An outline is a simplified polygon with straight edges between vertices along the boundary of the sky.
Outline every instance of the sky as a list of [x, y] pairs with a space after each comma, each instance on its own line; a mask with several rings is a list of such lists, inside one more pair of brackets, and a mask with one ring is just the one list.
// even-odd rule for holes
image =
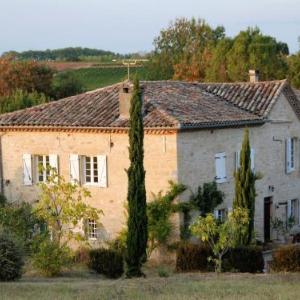
[[272, 35], [278, 40], [288, 43], [291, 53], [300, 50], [298, 39], [300, 35], [300, 0], [179, 0], [45, 0], [0, 0], [0, 53], [10, 50], [22, 51], [27, 50], [39, 50], [60, 48], [72, 46], [90, 47], [122, 53], [127, 53], [141, 51], [148, 51], [153, 49], [153, 39], [159, 35], [160, 30], [167, 27], [171, 21], [178, 17], [192, 17], [205, 19], [212, 26], [225, 25], [227, 35], [234, 36], [241, 30], [245, 29], [249, 26], [258, 26], [264, 34]]

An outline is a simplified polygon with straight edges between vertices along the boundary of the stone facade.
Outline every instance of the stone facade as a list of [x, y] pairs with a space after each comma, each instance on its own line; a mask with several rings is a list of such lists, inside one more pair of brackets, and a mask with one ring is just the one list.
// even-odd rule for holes
[[[90, 200], [90, 204], [95, 207], [103, 210], [104, 214], [100, 220], [104, 227], [104, 238], [109, 239], [114, 237], [125, 225], [125, 208], [127, 192], [127, 176], [125, 169], [129, 167], [128, 150], [128, 138], [127, 134], [92, 133], [42, 132], [17, 132], [6, 132], [1, 134], [2, 152], [2, 164], [4, 184], [4, 192], [9, 201], [24, 201], [33, 202], [38, 199], [38, 186], [34, 183], [30, 186], [23, 185], [23, 174], [22, 157], [25, 152], [34, 155], [58, 154], [59, 173], [66, 178], [70, 178], [69, 165], [69, 154], [90, 155], [107, 155], [107, 188], [103, 188], [94, 186], [85, 186], [91, 191], [92, 197]], [[176, 134], [162, 135], [149, 134], [145, 136], [145, 153], [146, 187], [148, 197], [151, 198], [151, 194], [167, 189], [169, 180], [177, 181], [177, 163]]]
[[[22, 154], [27, 153], [37, 155], [58, 154], [59, 174], [69, 178], [69, 154], [90, 155], [107, 155], [107, 172], [108, 184], [107, 188], [88, 186], [92, 195], [90, 204], [104, 211], [104, 216], [100, 219], [104, 226], [106, 239], [112, 238], [125, 226], [125, 208], [127, 189], [127, 176], [124, 170], [128, 167], [128, 137], [126, 133], [96, 133], [64, 131], [12, 131], [8, 130], [1, 133], [1, 157], [3, 174], [4, 192], [10, 201], [27, 201], [32, 202], [38, 198], [38, 189], [36, 184], [29, 186], [23, 186]], [[187, 184], [194, 192], [199, 185], [214, 180], [216, 174], [215, 167], [215, 154], [223, 152], [226, 154], [226, 169], [227, 181], [218, 185], [225, 194], [225, 201], [219, 208], [231, 208], [234, 191], [234, 183], [233, 174], [235, 167], [235, 153], [240, 150], [243, 136], [243, 128], [236, 128], [196, 130], [187, 130], [166, 134], [162, 132], [154, 134], [149, 133], [145, 134], [145, 153], [146, 187], [148, 199], [151, 199], [151, 194], [167, 189], [169, 179]], [[251, 147], [255, 149], [255, 170], [263, 175], [262, 179], [257, 182], [257, 192], [255, 222], [256, 235], [258, 239], [264, 240], [264, 198], [271, 197], [271, 216], [286, 217], [286, 204], [289, 199], [300, 199], [300, 155], [299, 138], [297, 141], [295, 151], [295, 170], [287, 175], [285, 171], [285, 140], [289, 137], [300, 138], [300, 122], [286, 98], [282, 93], [268, 116], [268, 121], [263, 125], [250, 127], [250, 137]], [[189, 195], [187, 191], [182, 197], [182, 201], [188, 199]], [[175, 221], [178, 229], [180, 219], [176, 216]]]
[[[264, 239], [264, 199], [271, 196], [271, 217], [278, 217], [284, 220], [286, 219], [287, 206], [288, 201], [294, 199], [300, 199], [300, 151], [299, 147], [300, 127], [300, 122], [287, 100], [282, 94], [271, 111], [266, 124], [258, 127], [249, 127], [251, 148], [255, 149], [255, 171], [261, 173], [263, 177], [256, 182], [257, 197], [256, 200], [255, 223], [256, 238], [263, 241]], [[227, 178], [226, 182], [217, 185], [225, 194], [225, 201], [219, 208], [231, 208], [234, 195], [234, 174], [236, 159], [236, 152], [240, 150], [243, 137], [243, 128], [226, 129], [221, 129], [197, 131], [190, 131], [179, 133], [177, 141], [178, 163], [178, 180], [183, 183], [188, 185], [195, 192], [197, 187], [205, 182], [211, 182], [216, 177], [215, 162], [215, 154], [225, 152], [226, 154], [226, 172]], [[285, 140], [290, 137], [298, 138], [295, 146], [295, 170], [286, 175]], [[275, 238], [274, 231], [270, 236]], [[188, 198], [187, 193], [184, 197]]]

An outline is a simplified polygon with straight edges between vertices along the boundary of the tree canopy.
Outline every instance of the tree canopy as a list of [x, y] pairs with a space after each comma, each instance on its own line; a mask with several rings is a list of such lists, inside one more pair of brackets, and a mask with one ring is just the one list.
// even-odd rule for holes
[[249, 28], [241, 32], [232, 38], [226, 36], [224, 27], [220, 26], [213, 28], [203, 20], [180, 18], [170, 24], [168, 28], [162, 30], [159, 35], [154, 41], [154, 51], [151, 56], [148, 66], [149, 74], [149, 79], [171, 79], [191, 81], [210, 82], [221, 82], [248, 81], [248, 71], [251, 69], [259, 69], [261, 80], [269, 80], [282, 79], [287, 77], [289, 64], [294, 69], [290, 74], [292, 82], [297, 84], [297, 68], [300, 58], [294, 56], [288, 65], [288, 60], [289, 50], [287, 44], [276, 40], [275, 38], [262, 33], [259, 28]]

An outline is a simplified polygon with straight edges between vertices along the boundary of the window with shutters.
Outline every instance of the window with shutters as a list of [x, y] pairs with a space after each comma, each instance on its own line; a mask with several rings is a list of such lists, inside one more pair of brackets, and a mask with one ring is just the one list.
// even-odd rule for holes
[[92, 240], [98, 239], [97, 238], [97, 222], [95, 220], [91, 219], [89, 219], [88, 222], [88, 229], [87, 227], [88, 234], [88, 238]]
[[50, 174], [50, 162], [49, 155], [37, 155], [36, 158], [36, 166], [37, 182], [47, 182], [48, 178]]
[[289, 173], [290, 173], [295, 170], [295, 152], [296, 138], [288, 138], [286, 141], [286, 172]]
[[106, 156], [104, 155], [99, 155], [95, 156], [81, 156], [80, 158], [82, 166], [82, 179], [85, 185], [92, 185], [102, 187], [107, 187], [107, 167]]
[[215, 212], [215, 218], [220, 221], [223, 222], [226, 220], [227, 216], [227, 210], [225, 209], [216, 209]]
[[[252, 172], [256, 173], [255, 172], [255, 151], [252, 147], [251, 150], [250, 156], [251, 162], [251, 168]], [[235, 170], [237, 171], [240, 167], [240, 151], [236, 151], [235, 156]]]
[[218, 183], [223, 183], [227, 181], [226, 170], [226, 157], [225, 153], [219, 153], [215, 155], [215, 168], [216, 172], [215, 181]]

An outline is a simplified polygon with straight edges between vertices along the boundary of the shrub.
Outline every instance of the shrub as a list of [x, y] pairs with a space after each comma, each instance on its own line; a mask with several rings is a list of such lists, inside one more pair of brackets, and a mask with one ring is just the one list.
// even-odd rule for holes
[[84, 264], [88, 264], [89, 262], [89, 256], [90, 248], [88, 247], [82, 246], [75, 251], [74, 260], [75, 263]]
[[161, 267], [158, 269], [158, 273], [159, 277], [165, 277], [163, 278], [169, 277], [169, 274], [167, 270]]
[[213, 255], [209, 247], [203, 244], [198, 244], [184, 243], [186, 244], [179, 245], [177, 251], [176, 270], [181, 272], [194, 271], [207, 271], [213, 268], [212, 267], [208, 260], [209, 257]]
[[62, 269], [70, 264], [71, 260], [71, 253], [70, 249], [66, 246], [61, 246], [57, 243], [49, 240], [43, 240], [40, 245], [37, 252], [33, 256], [33, 266], [39, 270], [43, 275], [50, 277], [55, 276], [61, 273]]
[[232, 248], [225, 254], [223, 263], [222, 267], [224, 271], [233, 271], [255, 273], [262, 272], [264, 268], [264, 261], [262, 253], [262, 248], [258, 247], [250, 246], [251, 247], [241, 246], [243, 247]]
[[4, 234], [0, 233], [0, 281], [11, 281], [17, 279], [21, 277], [23, 264], [24, 264], [23, 259], [23, 254], [20, 248], [11, 238]]
[[101, 248], [97, 249], [92, 249], [89, 254], [89, 267], [95, 271], [100, 274], [102, 274], [110, 278], [117, 278], [121, 277], [124, 271], [123, 262], [123, 255], [118, 252], [114, 250], [108, 249]]
[[273, 260], [271, 264], [271, 269], [276, 272], [296, 272], [300, 271], [300, 245], [287, 245], [289, 246], [284, 246], [279, 248], [273, 252]]

